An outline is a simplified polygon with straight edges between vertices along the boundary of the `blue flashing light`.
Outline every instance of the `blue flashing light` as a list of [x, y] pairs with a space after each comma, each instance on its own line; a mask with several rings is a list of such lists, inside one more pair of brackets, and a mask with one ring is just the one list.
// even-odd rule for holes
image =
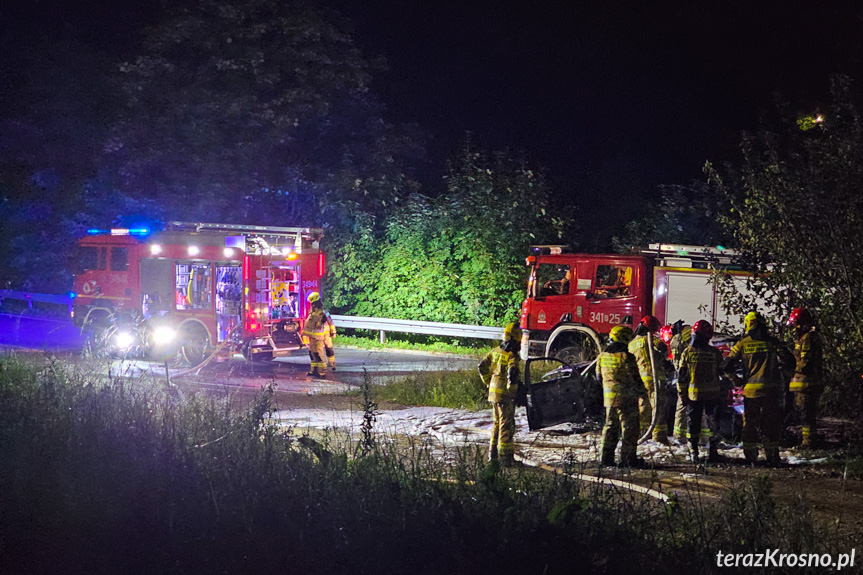
[[128, 230], [129, 235], [140, 236], [146, 236], [150, 234], [151, 230], [145, 226], [140, 228], [132, 228]]
[[88, 229], [86, 233], [89, 235], [98, 235], [102, 233], [105, 233], [105, 230], [101, 230], [96, 228], [90, 228], [92, 229]]
[[77, 297], [77, 294], [73, 291], [69, 291], [67, 295], [68, 295], [70, 299], [73, 299]]
[[725, 247], [721, 245], [717, 245], [717, 249], [721, 251], [724, 251], [726, 249]]

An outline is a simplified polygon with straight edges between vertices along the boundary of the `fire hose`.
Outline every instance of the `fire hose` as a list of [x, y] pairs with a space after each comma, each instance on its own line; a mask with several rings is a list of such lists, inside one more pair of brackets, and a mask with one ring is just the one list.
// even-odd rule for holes
[[[653, 411], [650, 425], [642, 437], [639, 438], [638, 443], [642, 443], [651, 437], [652, 433], [656, 426], [658, 417], [659, 405], [658, 396], [660, 392], [658, 389], [658, 381], [656, 367], [656, 363], [654, 357], [653, 332], [648, 330], [646, 339], [647, 343], [649, 360], [650, 362], [653, 385]], [[648, 390], [648, 397], [650, 400], [650, 393]]]
[[225, 346], [231, 342], [232, 336], [241, 326], [235, 326], [226, 336], [222, 343], [217, 346], [211, 354], [200, 363], [196, 365], [176, 373], [172, 374], [174, 377], [186, 375], [193, 372], [198, 372], [215, 358], [222, 350]]

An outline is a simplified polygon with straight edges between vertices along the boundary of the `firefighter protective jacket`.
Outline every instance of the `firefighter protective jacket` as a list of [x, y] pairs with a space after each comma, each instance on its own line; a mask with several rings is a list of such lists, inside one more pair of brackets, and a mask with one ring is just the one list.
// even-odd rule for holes
[[[635, 357], [641, 379], [649, 389], [653, 389], [654, 378], [651, 366], [650, 353], [647, 342], [648, 335], [642, 335], [634, 338], [630, 343], [627, 350]], [[653, 336], [653, 347], [654, 349], [653, 358], [655, 365], [656, 375], [660, 386], [664, 385], [665, 381], [663, 365], [667, 352], [667, 348], [660, 338]]]
[[691, 326], [686, 325], [682, 328], [681, 332], [673, 336], [670, 342], [670, 346], [672, 355], [672, 362], [675, 370], [679, 370], [681, 357], [684, 350], [689, 346], [691, 338]]
[[680, 394], [692, 401], [714, 401], [720, 399], [721, 394], [720, 377], [720, 369], [723, 358], [722, 353], [708, 343], [700, 345], [688, 346], [683, 352], [680, 358], [680, 364], [677, 387]]
[[794, 355], [796, 364], [795, 372], [790, 384], [790, 391], [803, 391], [809, 388], [823, 388], [823, 350], [820, 335], [814, 331], [810, 331], [801, 335], [795, 342], [795, 348]]
[[623, 344], [612, 343], [597, 359], [596, 368], [597, 379], [601, 382], [603, 389], [604, 407], [620, 407], [629, 402], [635, 402], [639, 396], [645, 396], [646, 390], [641, 379], [635, 357], [627, 351]]
[[781, 342], [767, 333], [762, 325], [753, 329], [741, 340], [734, 345], [727, 358], [726, 371], [732, 373], [738, 361], [743, 364], [744, 398], [779, 397], [783, 392], [781, 364], [791, 366], [794, 358]]
[[519, 370], [520, 359], [514, 345], [507, 345], [511, 342], [503, 342], [500, 347], [495, 348], [482, 360], [478, 366], [479, 373], [483, 381], [489, 387], [488, 401], [493, 403], [514, 401], [521, 381]]
[[307, 316], [302, 332], [302, 335], [310, 338], [320, 339], [324, 338], [325, 333], [327, 330], [325, 314], [322, 309], [313, 309]]

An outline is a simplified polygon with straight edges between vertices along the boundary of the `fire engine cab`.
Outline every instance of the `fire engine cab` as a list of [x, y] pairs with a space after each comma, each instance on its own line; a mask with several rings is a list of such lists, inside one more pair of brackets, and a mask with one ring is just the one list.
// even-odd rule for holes
[[741, 319], [727, 313], [719, 300], [717, 275], [726, 288], [747, 296], [747, 278], [752, 275], [742, 270], [735, 251], [721, 247], [709, 247], [668, 244], [652, 244], [636, 255], [570, 253], [566, 246], [553, 245], [533, 246], [526, 262], [530, 269], [527, 296], [523, 303], [520, 323], [523, 330], [521, 357], [557, 357], [572, 365], [598, 356], [602, 340], [615, 325], [636, 325], [644, 315], [653, 314], [663, 325], [681, 320], [690, 325], [701, 318], [715, 325], [733, 329], [742, 324]]
[[77, 295], [74, 316], [76, 324], [89, 333], [103, 333], [119, 315], [131, 313], [140, 319], [148, 346], [170, 344], [191, 366], [202, 362], [215, 346], [242, 354], [249, 359], [270, 359], [302, 348], [301, 325], [308, 310], [307, 295], [312, 291], [320, 291], [320, 281], [325, 272], [325, 259], [320, 247], [323, 229], [203, 223], [170, 222], [157, 232], [147, 228], [127, 229], [92, 229], [78, 243], [74, 287]]

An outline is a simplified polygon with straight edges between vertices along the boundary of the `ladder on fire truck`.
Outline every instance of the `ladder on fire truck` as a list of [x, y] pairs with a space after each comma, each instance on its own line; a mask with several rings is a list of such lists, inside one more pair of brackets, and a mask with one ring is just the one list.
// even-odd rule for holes
[[725, 269], [732, 269], [739, 266], [739, 252], [722, 246], [701, 246], [673, 244], [650, 243], [647, 249], [642, 249], [641, 253], [655, 256], [659, 265], [670, 267], [701, 268], [715, 267]]
[[300, 236], [313, 240], [319, 240], [323, 235], [323, 228], [261, 226], [253, 225], [207, 223], [201, 222], [186, 222], [174, 221], [165, 223], [165, 231], [176, 231], [199, 232], [206, 231], [277, 236], [294, 238]]

